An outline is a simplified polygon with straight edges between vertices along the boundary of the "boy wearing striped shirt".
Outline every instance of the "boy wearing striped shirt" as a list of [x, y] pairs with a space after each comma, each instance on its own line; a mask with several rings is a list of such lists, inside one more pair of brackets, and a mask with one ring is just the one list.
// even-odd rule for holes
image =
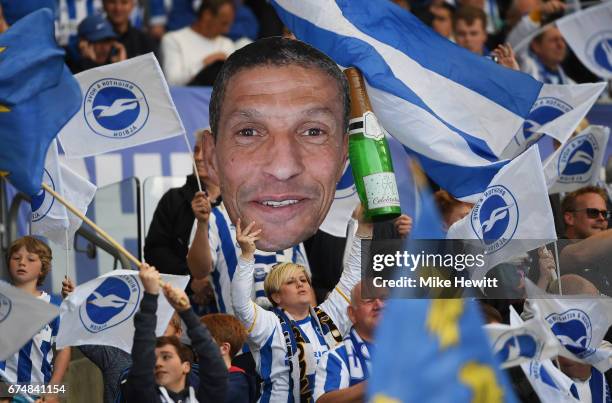
[[[60, 384], [68, 368], [70, 360], [70, 347], [54, 352], [55, 339], [59, 329], [60, 320], [59, 316], [46, 325], [14, 355], [5, 361], [0, 361], [0, 369], [6, 381], [10, 382], [29, 383]], [[6, 257], [10, 280], [15, 287], [44, 301], [58, 306], [62, 303], [59, 297], [52, 296], [36, 288], [42, 285], [46, 276], [51, 269], [52, 251], [45, 243], [31, 236], [26, 236], [13, 242], [8, 251]], [[46, 395], [45, 402], [59, 401], [58, 397], [54, 395]]]

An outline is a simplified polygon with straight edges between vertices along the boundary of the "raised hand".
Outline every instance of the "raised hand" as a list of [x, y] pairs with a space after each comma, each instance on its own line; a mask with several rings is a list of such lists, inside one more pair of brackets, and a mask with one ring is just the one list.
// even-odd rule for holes
[[407, 215], [403, 214], [394, 220], [394, 225], [401, 238], [405, 238], [410, 232], [412, 228], [413, 221], [411, 217]]
[[149, 265], [145, 263], [142, 263], [139, 272], [139, 276], [144, 288], [146, 293], [155, 295], [159, 294], [160, 282], [160, 275], [158, 271], [154, 267]]
[[67, 298], [69, 294], [73, 292], [75, 288], [75, 284], [74, 283], [70, 278], [66, 276], [62, 282], [62, 286], [61, 293], [63, 299]]
[[539, 268], [540, 276], [550, 281], [556, 279], [556, 264], [552, 252], [548, 250], [545, 246], [538, 249], [539, 264]]
[[517, 71], [519, 70], [519, 66], [516, 60], [515, 54], [510, 44], [499, 44], [491, 53], [497, 57], [499, 64]]
[[195, 195], [191, 203], [191, 206], [195, 216], [199, 223], [206, 224], [209, 218], [211, 210], [211, 204], [205, 192], [199, 190]]
[[169, 303], [175, 310], [180, 312], [186, 310], [190, 308], [190, 304], [185, 302], [189, 300], [184, 290], [179, 289], [181, 288], [173, 287], [170, 283], [165, 283], [162, 288], [164, 294]]
[[240, 247], [242, 253], [241, 257], [246, 260], [252, 260], [254, 257], [254, 253], [256, 249], [255, 242], [260, 239], [261, 229], [254, 230], [255, 222], [251, 222], [246, 228], [242, 229], [241, 226], [241, 221], [239, 218], [236, 225], [236, 239]]

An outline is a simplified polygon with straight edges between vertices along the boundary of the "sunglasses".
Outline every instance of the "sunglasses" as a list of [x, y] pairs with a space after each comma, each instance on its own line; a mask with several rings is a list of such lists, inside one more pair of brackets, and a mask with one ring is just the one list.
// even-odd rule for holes
[[573, 212], [578, 212], [585, 211], [588, 218], [595, 219], [596, 219], [601, 215], [604, 219], [609, 220], [612, 215], [612, 212], [608, 210], [601, 210], [594, 208], [584, 208], [586, 209], [573, 210]]

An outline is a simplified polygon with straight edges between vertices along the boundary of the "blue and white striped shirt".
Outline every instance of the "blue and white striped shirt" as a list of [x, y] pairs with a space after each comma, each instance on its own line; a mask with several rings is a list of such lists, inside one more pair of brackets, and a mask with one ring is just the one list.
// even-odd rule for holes
[[[6, 381], [13, 382], [36, 383], [49, 383], [52, 373], [53, 352], [52, 348], [59, 329], [60, 320], [59, 316], [46, 325], [14, 355], [5, 361], [0, 361], [0, 368], [8, 379]], [[59, 306], [61, 305], [61, 298], [57, 296], [51, 296], [44, 292], [37, 298], [49, 303]]]
[[313, 395], [315, 401], [324, 394], [333, 391], [350, 387], [355, 385], [367, 379], [371, 372], [371, 355], [372, 346], [370, 343], [363, 341], [354, 328], [351, 328], [350, 332], [345, 336], [343, 342], [323, 355], [319, 361], [316, 372], [315, 387]]
[[[208, 233], [213, 265], [211, 276], [218, 312], [233, 314], [233, 310], [231, 302], [231, 283], [238, 264], [238, 258], [242, 252], [236, 240], [236, 234], [235, 227], [232, 223], [223, 204], [212, 209], [209, 220], [209, 229]], [[257, 250], [255, 254], [254, 287], [251, 297], [262, 307], [270, 309], [271, 305], [265, 294], [263, 284], [266, 277], [274, 264], [281, 262], [292, 262], [305, 266], [308, 272], [310, 271], [304, 247], [302, 243], [298, 245], [280, 252], [266, 252]], [[193, 239], [197, 225], [193, 225], [191, 239]]]

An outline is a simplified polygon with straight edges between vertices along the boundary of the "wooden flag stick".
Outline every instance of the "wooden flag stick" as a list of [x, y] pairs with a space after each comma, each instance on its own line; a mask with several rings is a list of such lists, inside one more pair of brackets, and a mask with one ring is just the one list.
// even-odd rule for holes
[[98, 233], [103, 238], [111, 244], [115, 248], [123, 254], [133, 263], [140, 268], [141, 262], [120, 244], [116, 241], [105, 231], [97, 225], [55, 191], [47, 184], [43, 182], [42, 187], [74, 214], [80, 218]]
[[[92, 228], [103, 238], [126, 257], [139, 268], [141, 266], [141, 262], [105, 231], [87, 217], [48, 185], [43, 182], [42, 184], [42, 188], [49, 193], [69, 210], [90, 226]], [[183, 298], [180, 302], [182, 306], [188, 306], [190, 303]], [[160, 278], [159, 284], [163, 287], [165, 283]]]

